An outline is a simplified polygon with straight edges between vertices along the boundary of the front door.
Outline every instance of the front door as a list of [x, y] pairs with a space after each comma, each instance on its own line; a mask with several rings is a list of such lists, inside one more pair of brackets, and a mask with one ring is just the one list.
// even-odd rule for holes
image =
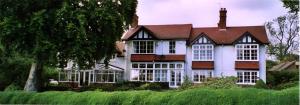
[[80, 71], [79, 80], [79, 87], [84, 86], [88, 86], [90, 83], [90, 73], [91, 75], [90, 71]]
[[172, 87], [177, 87], [181, 85], [181, 82], [182, 74], [180, 70], [170, 70], [170, 79], [169, 86]]

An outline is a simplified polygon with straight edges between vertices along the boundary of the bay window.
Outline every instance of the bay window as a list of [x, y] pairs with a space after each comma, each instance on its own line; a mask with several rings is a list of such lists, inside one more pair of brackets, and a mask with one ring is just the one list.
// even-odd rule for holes
[[213, 47], [214, 49], [213, 45], [209, 44], [203, 44], [199, 45], [194, 45], [192, 46], [192, 50], [193, 60], [196, 61], [212, 61], [213, 59]]
[[130, 77], [132, 81], [139, 81], [156, 82], [167, 82], [168, 80], [168, 71], [171, 70], [183, 70], [183, 63], [133, 63], [132, 66], [131, 75]]
[[235, 58], [239, 61], [257, 61], [258, 59], [258, 53], [259, 49], [258, 46], [259, 48], [258, 44], [237, 44], [236, 47], [237, 58]]
[[154, 53], [154, 42], [152, 41], [133, 41], [134, 54], [135, 53], [147, 54], [150, 53], [148, 54]]

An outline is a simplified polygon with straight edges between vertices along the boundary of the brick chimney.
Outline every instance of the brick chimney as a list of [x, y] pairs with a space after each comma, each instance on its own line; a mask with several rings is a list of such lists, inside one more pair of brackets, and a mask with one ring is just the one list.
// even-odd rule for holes
[[226, 14], [227, 12], [226, 8], [221, 8], [220, 12], [219, 10], [220, 14], [220, 19], [218, 25], [219, 29], [225, 29], [226, 31], [226, 16], [227, 18]]
[[135, 13], [132, 19], [131, 28], [136, 28], [138, 25], [138, 18], [139, 18]]

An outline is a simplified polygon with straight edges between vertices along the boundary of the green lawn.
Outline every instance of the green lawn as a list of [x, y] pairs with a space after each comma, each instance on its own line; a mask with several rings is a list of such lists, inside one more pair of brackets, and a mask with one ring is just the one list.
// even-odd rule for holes
[[182, 90], [171, 90], [162, 92], [152, 91], [127, 91], [105, 92], [92, 91], [82, 92], [73, 92], [67, 91], [63, 92], [57, 91], [53, 91], [37, 93], [33, 92], [0, 92], [0, 104], [76, 104], [80, 105], [89, 104], [112, 105], [168, 105], [175, 105], [173, 104], [180, 105], [299, 105], [299, 86], [294, 87], [282, 90], [269, 90], [249, 88], [222, 89], [215, 89], [201, 88]]

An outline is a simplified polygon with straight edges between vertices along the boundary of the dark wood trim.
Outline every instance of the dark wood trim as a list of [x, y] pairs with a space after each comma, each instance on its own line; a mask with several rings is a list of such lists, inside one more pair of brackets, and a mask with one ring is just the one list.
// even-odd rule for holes
[[[250, 32], [246, 31], [247, 32], [243, 33], [243, 35], [236, 39], [233, 43], [234, 44], [263, 44], [263, 43], [253, 36]], [[251, 42], [248, 42], [248, 37], [249, 35], [252, 39]], [[246, 42], [241, 42], [243, 41], [243, 37], [244, 39], [246, 36]], [[254, 39], [256, 42], [253, 42]]]
[[[191, 42], [189, 45], [198, 44], [211, 44], [215, 45], [216, 43], [204, 33], [203, 32], [201, 33], [193, 40]], [[202, 37], [205, 37], [207, 40], [211, 42], [212, 43], [194, 43], [197, 41]]]

